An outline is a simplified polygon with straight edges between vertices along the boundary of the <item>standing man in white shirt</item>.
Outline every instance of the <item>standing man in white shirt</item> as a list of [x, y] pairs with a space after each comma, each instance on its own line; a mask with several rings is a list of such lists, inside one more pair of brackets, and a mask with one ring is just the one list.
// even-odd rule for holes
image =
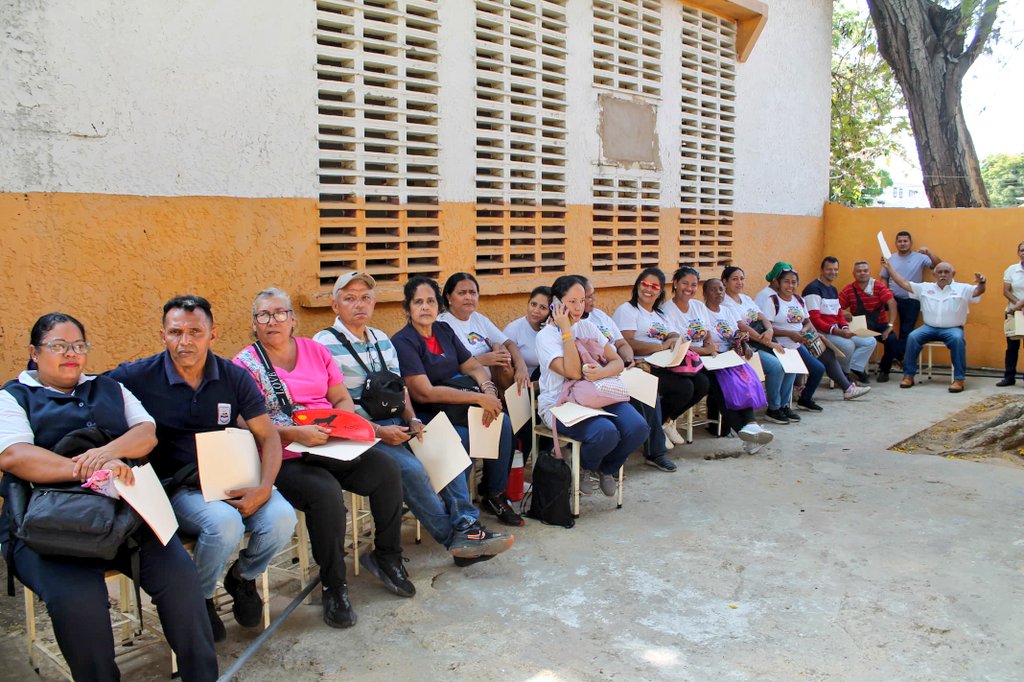
[[[1004, 271], [1003, 280], [1003, 295], [1007, 299], [1006, 316], [1012, 318], [1015, 312], [1024, 310], [1024, 242], [1020, 242], [1017, 248], [1018, 262], [1011, 265]], [[1004, 376], [996, 385], [1000, 387], [1014, 385], [1016, 369], [1021, 341], [1021, 337], [1013, 336], [1007, 336], [1007, 346], [1005, 355]]]
[[913, 387], [916, 373], [918, 356], [925, 343], [936, 340], [942, 341], [950, 351], [953, 368], [953, 382], [948, 390], [953, 394], [964, 391], [966, 364], [966, 346], [963, 329], [969, 310], [969, 303], [977, 302], [986, 289], [986, 278], [976, 271], [974, 285], [953, 282], [955, 271], [951, 264], [942, 261], [934, 267], [935, 283], [910, 282], [891, 267], [888, 259], [883, 259], [895, 283], [910, 293], [911, 297], [920, 302], [924, 324], [909, 335], [903, 362], [904, 379], [900, 382], [900, 389]]
[[883, 267], [880, 273], [880, 279], [887, 284], [895, 297], [899, 321], [897, 330], [897, 342], [893, 350], [895, 357], [902, 358], [905, 354], [907, 339], [917, 324], [921, 308], [920, 302], [909, 295], [909, 289], [902, 287], [891, 274], [895, 272], [909, 282], [922, 283], [924, 269], [934, 269], [942, 260], [925, 247], [912, 251], [912, 235], [906, 230], [897, 233], [895, 240], [896, 252], [890, 258], [890, 265]]

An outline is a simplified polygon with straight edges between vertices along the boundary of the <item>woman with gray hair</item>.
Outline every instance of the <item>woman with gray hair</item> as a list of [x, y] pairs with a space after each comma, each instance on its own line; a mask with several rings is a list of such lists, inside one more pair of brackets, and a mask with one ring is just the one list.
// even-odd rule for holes
[[303, 454], [287, 446], [297, 443], [308, 447], [326, 444], [330, 430], [320, 425], [297, 425], [292, 413], [304, 409], [338, 409], [354, 412], [354, 404], [328, 349], [311, 339], [294, 337], [296, 322], [290, 299], [281, 289], [271, 288], [259, 292], [253, 301], [252, 318], [255, 342], [237, 354], [233, 362], [248, 370], [263, 393], [269, 416], [275, 424], [284, 446], [281, 469], [275, 482], [279, 491], [295, 508], [307, 514], [307, 524], [314, 558], [319, 565], [323, 592], [323, 618], [330, 627], [350, 627], [356, 622], [347, 591], [344, 552], [346, 510], [342, 495], [343, 489], [369, 498], [375, 531], [375, 548], [359, 558], [363, 566], [382, 581], [386, 588], [399, 596], [412, 597], [416, 590], [404, 569], [401, 545], [402, 487], [398, 465], [385, 454], [372, 447], [351, 462]]

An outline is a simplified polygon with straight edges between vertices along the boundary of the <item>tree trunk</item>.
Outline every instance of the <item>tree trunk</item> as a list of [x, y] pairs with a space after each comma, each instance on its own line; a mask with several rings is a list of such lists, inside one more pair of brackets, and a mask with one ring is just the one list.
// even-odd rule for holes
[[968, 28], [962, 17], [960, 8], [945, 9], [931, 0], [866, 0], [877, 32], [880, 52], [892, 69], [906, 99], [923, 175], [924, 187], [932, 208], [987, 207], [989, 203], [974, 145], [964, 119], [961, 103], [962, 78], [980, 53], [992, 29], [999, 0], [983, 0], [983, 11], [970, 46], [965, 50], [965, 34]]

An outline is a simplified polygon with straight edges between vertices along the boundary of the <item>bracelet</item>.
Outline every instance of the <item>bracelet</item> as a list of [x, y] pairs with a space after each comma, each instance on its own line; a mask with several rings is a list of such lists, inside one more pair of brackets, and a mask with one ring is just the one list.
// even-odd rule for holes
[[409, 419], [407, 423], [411, 425], [414, 422], [418, 423], [422, 425], [423, 424], [422, 420], [417, 417], [412, 417], [414, 418]]
[[563, 333], [561, 337], [563, 341], [567, 340], [571, 340], [573, 338], [571, 333]]
[[481, 390], [486, 391], [489, 389], [496, 393], [496, 386], [493, 381], [488, 380], [480, 384]]

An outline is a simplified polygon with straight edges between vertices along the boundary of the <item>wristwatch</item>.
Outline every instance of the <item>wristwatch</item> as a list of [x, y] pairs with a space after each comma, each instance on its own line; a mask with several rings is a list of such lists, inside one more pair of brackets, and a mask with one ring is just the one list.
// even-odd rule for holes
[[423, 423], [422, 420], [416, 417], [414, 417], [408, 420], [408, 424], [410, 425], [414, 422], [419, 423], [422, 427]]

